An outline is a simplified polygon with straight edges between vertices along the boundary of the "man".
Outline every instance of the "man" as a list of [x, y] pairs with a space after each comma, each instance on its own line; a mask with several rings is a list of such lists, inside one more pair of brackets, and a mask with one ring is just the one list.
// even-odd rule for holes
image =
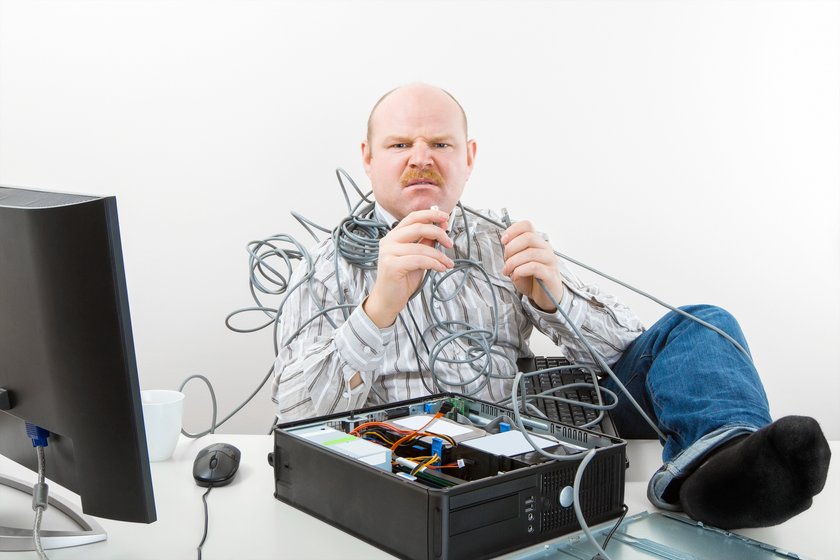
[[[583, 285], [556, 257], [550, 244], [525, 220], [504, 229], [455, 208], [475, 163], [476, 143], [468, 138], [466, 116], [457, 101], [447, 92], [424, 84], [412, 84], [388, 92], [372, 109], [361, 156], [376, 199], [375, 218], [393, 227], [380, 241], [376, 270], [352, 266], [340, 257], [336, 266], [334, 243], [329, 239], [313, 251], [313, 280], [289, 296], [282, 315], [279, 337], [286, 342], [275, 363], [274, 398], [281, 421], [421, 396], [434, 390], [455, 390], [497, 402], [509, 395], [516, 358], [530, 355], [527, 340], [534, 326], [554, 340], [562, 353], [576, 362], [593, 362], [564, 317], [575, 323], [665, 434], [662, 466], [649, 484], [649, 498], [658, 507], [684, 510], [694, 518], [724, 528], [773, 525], [805, 510], [824, 485], [831, 452], [819, 427], [811, 417], [785, 417], [772, 424], [765, 393], [751, 360], [721, 335], [673, 312], [646, 331], [628, 308], [595, 287]], [[624, 398], [612, 414], [623, 437], [651, 437], [654, 432]], [[746, 343], [735, 319], [719, 308], [698, 305], [685, 310], [725, 331], [745, 348]], [[486, 272], [486, 282], [477, 274], [447, 276], [458, 260]], [[347, 314], [324, 314], [305, 324], [320, 309], [350, 303]], [[480, 337], [462, 337], [463, 325], [477, 326]], [[303, 277], [300, 266], [290, 284]]]

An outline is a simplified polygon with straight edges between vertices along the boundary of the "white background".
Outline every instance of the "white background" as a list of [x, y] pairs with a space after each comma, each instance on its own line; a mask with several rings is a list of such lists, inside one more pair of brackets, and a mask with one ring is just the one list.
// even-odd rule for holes
[[[464, 201], [479, 208], [507, 207], [514, 218], [528, 218], [549, 234], [556, 249], [598, 267], [673, 304], [716, 303], [738, 316], [768, 391], [774, 417], [802, 413], [817, 417], [831, 439], [840, 439], [838, 348], [840, 344], [840, 3], [799, 1], [518, 1], [133, 1], [0, 1], [0, 184], [117, 196], [138, 362], [142, 388], [176, 388], [188, 374], [202, 373], [214, 382], [223, 414], [252, 392], [274, 359], [270, 331], [236, 335], [223, 325], [227, 313], [250, 304], [246, 242], [277, 233], [290, 233], [308, 243], [308, 236], [288, 215], [292, 209], [330, 227], [346, 213], [333, 171], [343, 166], [367, 189], [359, 148], [370, 107], [381, 94], [399, 84], [420, 80], [447, 88], [464, 104], [478, 148], [478, 162]], [[252, 433], [267, 431], [273, 417], [267, 388], [222, 431]], [[198, 383], [187, 388], [187, 429], [198, 430], [209, 422], [209, 400]], [[603, 281], [633, 307], [649, 326], [665, 311]], [[552, 353], [544, 339], [534, 349]]]

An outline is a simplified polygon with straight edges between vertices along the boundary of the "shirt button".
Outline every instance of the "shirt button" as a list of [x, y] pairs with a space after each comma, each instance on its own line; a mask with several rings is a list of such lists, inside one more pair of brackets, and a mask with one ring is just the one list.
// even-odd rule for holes
[[366, 345], [363, 349], [364, 353], [365, 353], [369, 355], [374, 353], [371, 347], [367, 346]]

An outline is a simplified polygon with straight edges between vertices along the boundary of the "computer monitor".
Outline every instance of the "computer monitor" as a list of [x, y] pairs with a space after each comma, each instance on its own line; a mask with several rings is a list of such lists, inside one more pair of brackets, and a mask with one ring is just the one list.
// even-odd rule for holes
[[0, 186], [0, 391], [5, 390], [9, 401], [0, 407], [0, 453], [37, 472], [37, 455], [24, 427], [26, 420], [51, 432], [45, 452], [47, 478], [79, 494], [85, 514], [124, 521], [151, 523], [156, 517], [140, 395], [115, 198], [49, 192]]

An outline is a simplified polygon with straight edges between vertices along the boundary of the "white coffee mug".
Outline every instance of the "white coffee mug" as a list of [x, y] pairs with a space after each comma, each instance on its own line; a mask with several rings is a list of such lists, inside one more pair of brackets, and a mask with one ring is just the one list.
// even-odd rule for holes
[[153, 462], [166, 460], [171, 457], [177, 444], [182, 424], [184, 394], [178, 391], [170, 390], [142, 390], [141, 397], [149, 458]]

